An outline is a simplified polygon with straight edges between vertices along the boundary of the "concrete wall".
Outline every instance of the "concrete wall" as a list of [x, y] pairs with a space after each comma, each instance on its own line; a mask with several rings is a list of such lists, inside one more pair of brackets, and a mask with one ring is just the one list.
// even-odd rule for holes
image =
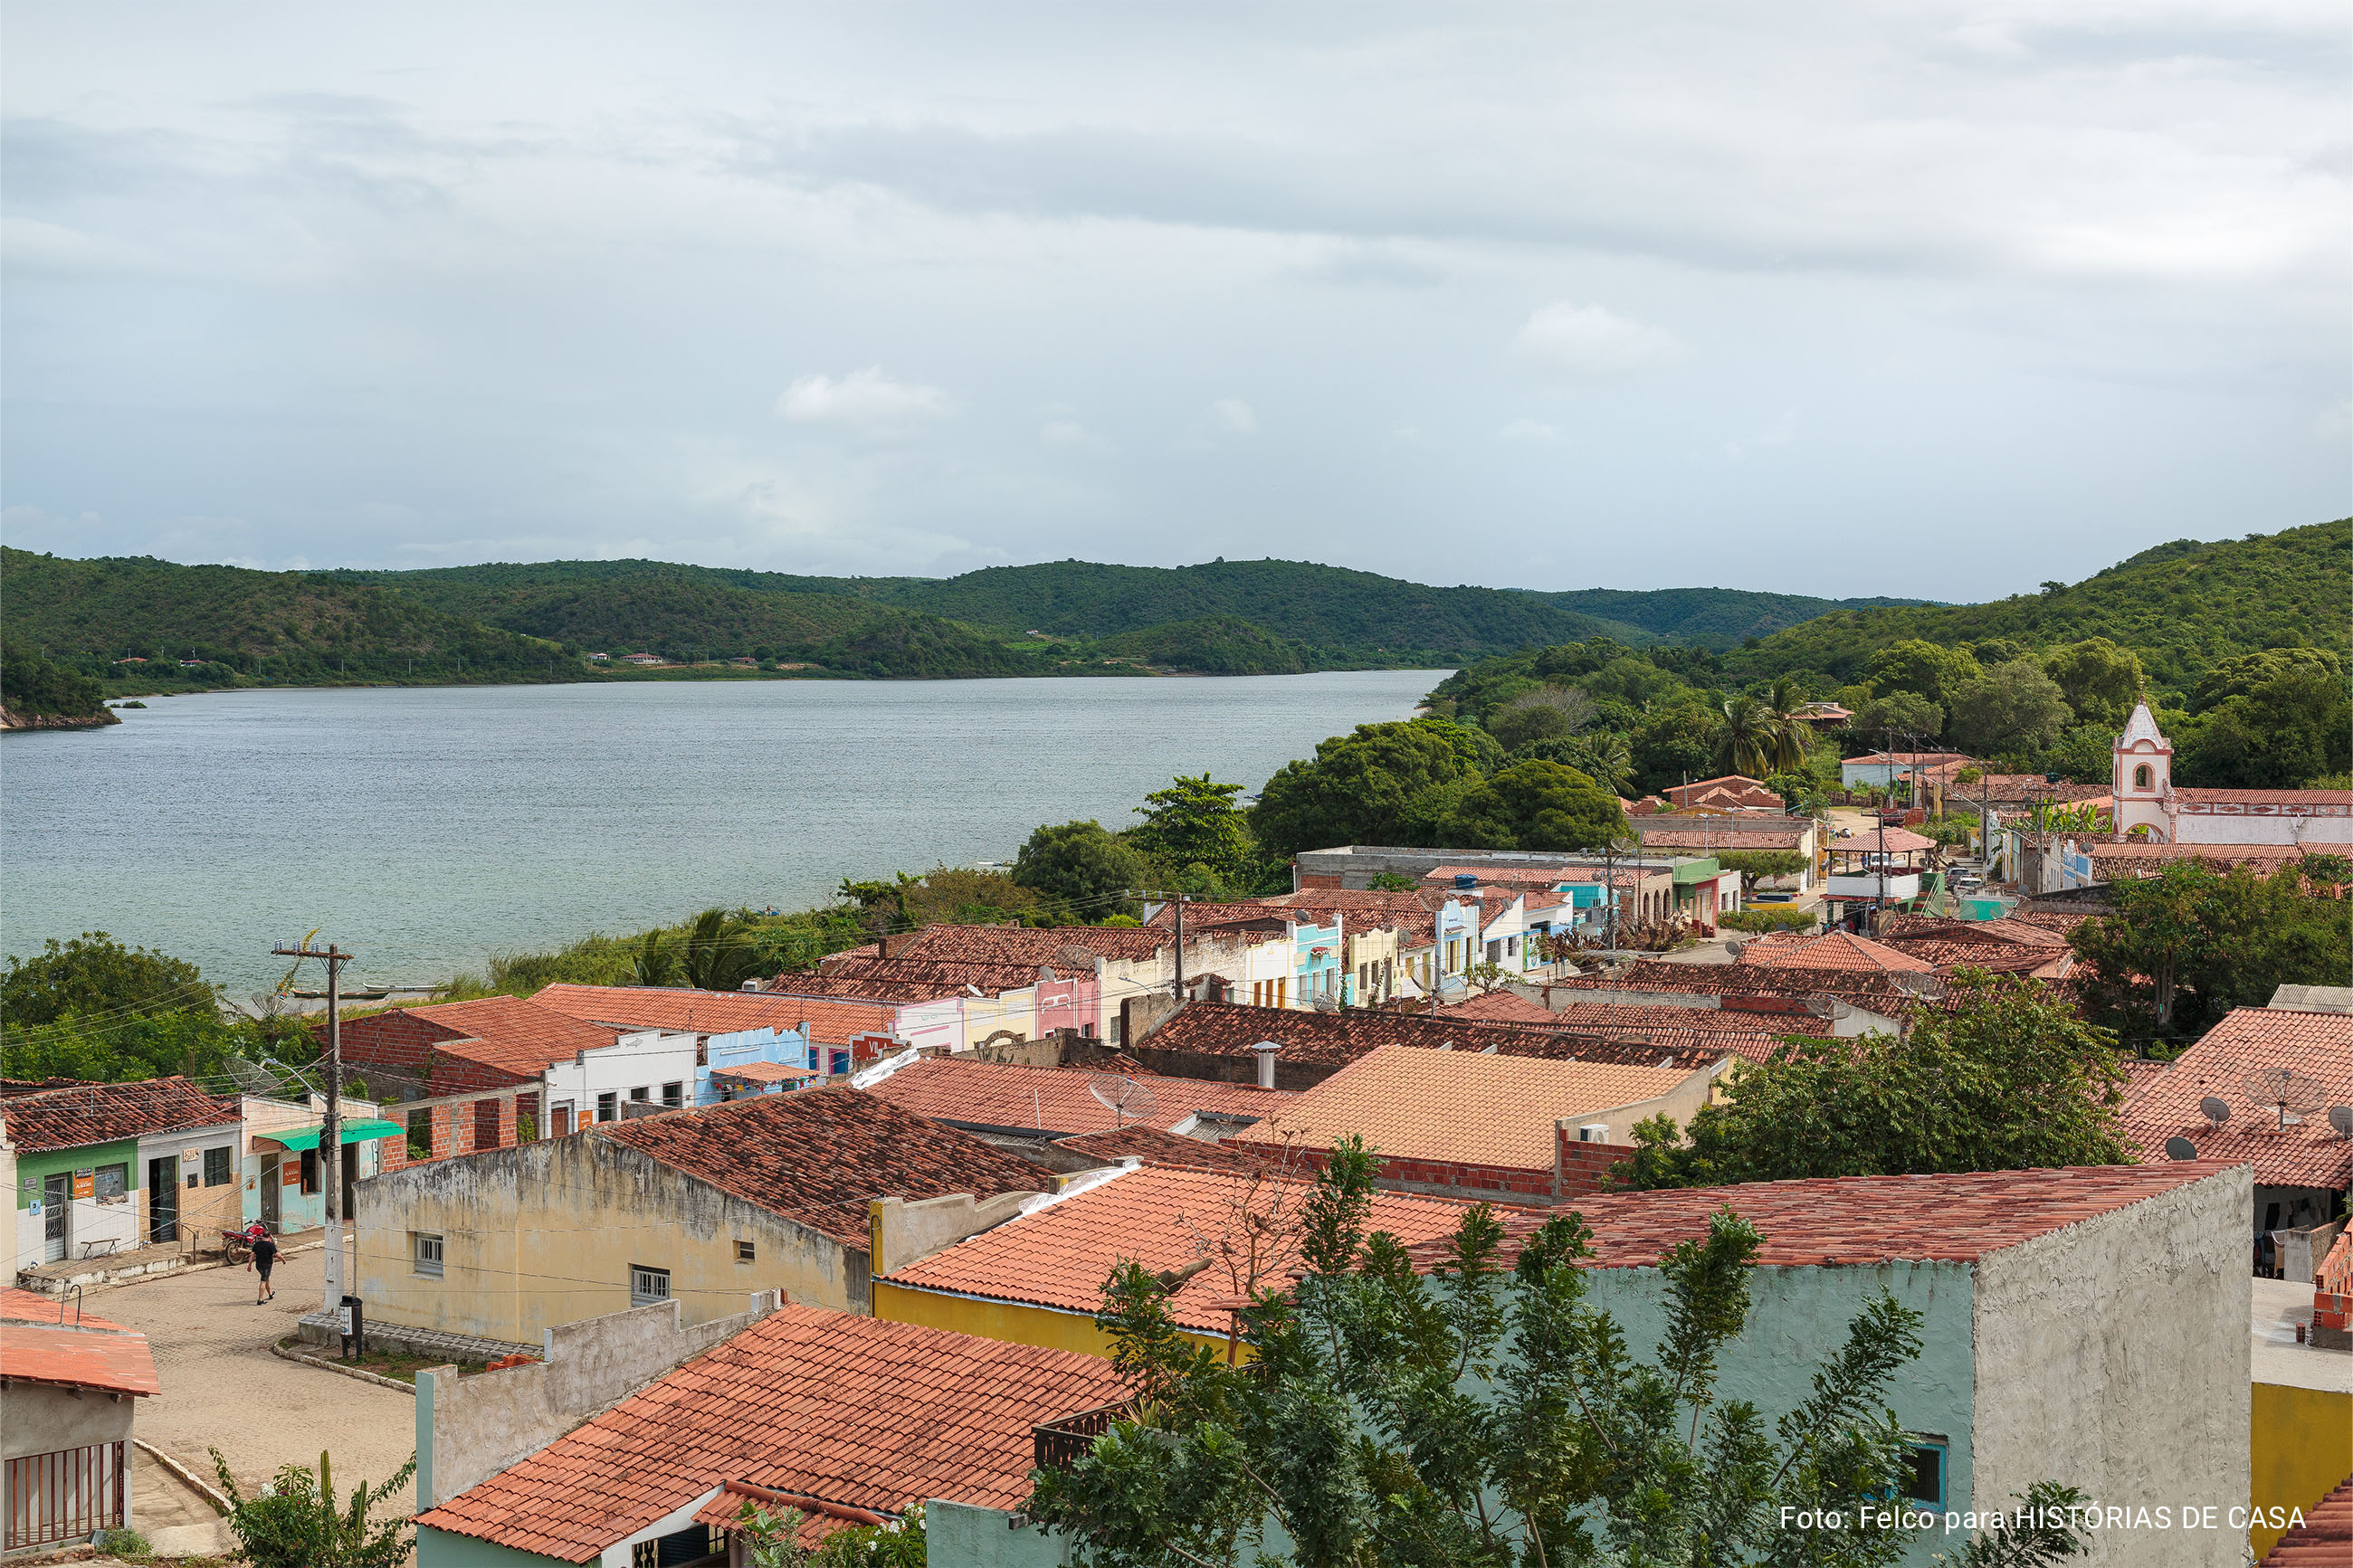
[[[628, 1310], [631, 1264], [670, 1269], [672, 1295], [691, 1324], [725, 1314], [755, 1290], [782, 1289], [796, 1302], [860, 1312], [870, 1310], [868, 1254], [720, 1191], [592, 1131], [437, 1162], [362, 1182], [354, 1188], [359, 1290], [373, 1320], [503, 1341], [533, 1343], [550, 1328]], [[415, 1272], [410, 1237], [416, 1231], [444, 1237], [444, 1274], [436, 1279]], [[737, 1242], [754, 1243], [754, 1260], [737, 1261]]]
[[1040, 1195], [1030, 1192], [1014, 1192], [976, 1198], [972, 1194], [954, 1194], [913, 1202], [892, 1195], [870, 1201], [871, 1268], [880, 1276], [913, 1263], [973, 1235], [1020, 1215], [1026, 1205]]
[[[1109, 1335], [1096, 1326], [1092, 1314], [902, 1286], [882, 1279], [874, 1284], [875, 1315], [880, 1320], [946, 1330], [976, 1337], [1110, 1359], [1116, 1349]], [[1224, 1337], [1179, 1331], [1178, 1338], [1209, 1348], [1222, 1357], [1228, 1345]]]
[[[0, 1407], [5, 1407], [5, 1419], [0, 1419], [0, 1457], [13, 1458], [102, 1444], [122, 1443], [124, 1526], [136, 1528], [137, 1497], [131, 1472], [132, 1460], [130, 1449], [137, 1397], [85, 1391], [79, 1398], [65, 1389], [19, 1382], [0, 1394]], [[5, 1475], [0, 1473], [0, 1519], [14, 1517], [16, 1499], [7, 1492]]]
[[[2253, 1292], [2247, 1260], [2251, 1172], [2243, 1165], [1983, 1258], [1971, 1332], [1976, 1345], [1978, 1504], [1998, 1508], [2039, 1479], [2072, 1484], [2105, 1504], [2232, 1507], [2248, 1495], [2249, 1338]], [[2219, 1560], [2211, 1535], [2179, 1531], [2112, 1531], [2099, 1535], [2089, 1563], [2192, 1565]]]
[[732, 1337], [777, 1309], [776, 1291], [753, 1294], [747, 1310], [686, 1328], [679, 1302], [644, 1307], [547, 1330], [543, 1361], [459, 1380], [452, 1367], [419, 1373], [417, 1412], [419, 1509], [438, 1506], [533, 1453], [678, 1365]]

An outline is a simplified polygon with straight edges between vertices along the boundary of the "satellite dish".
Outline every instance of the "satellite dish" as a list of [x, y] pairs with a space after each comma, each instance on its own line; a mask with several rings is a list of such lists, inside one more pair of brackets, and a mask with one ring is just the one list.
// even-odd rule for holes
[[2200, 1110], [2211, 1122], [2219, 1127], [2229, 1119], [2231, 1112], [2228, 1103], [2217, 1097], [2208, 1096], [2200, 1101]]
[[2168, 1159], [2178, 1161], [2194, 1160], [2198, 1153], [2196, 1146], [2186, 1137], [2176, 1136], [2167, 1139], [2164, 1147]]
[[1106, 1108], [1114, 1110], [1115, 1125], [1123, 1127], [1128, 1119], [1144, 1120], [1155, 1110], [1155, 1097], [1149, 1087], [1122, 1074], [1091, 1074], [1088, 1086], [1091, 1094]]
[[2353, 1139], [2353, 1106], [2337, 1105], [2329, 1108], [2327, 1113], [2327, 1121], [2332, 1129], [2341, 1137]]
[[2248, 1073], [2241, 1079], [2242, 1093], [2251, 1105], [2275, 1114], [2280, 1127], [2301, 1122], [2304, 1115], [2321, 1108], [2326, 1086], [2318, 1079], [2287, 1068], [2274, 1068]]

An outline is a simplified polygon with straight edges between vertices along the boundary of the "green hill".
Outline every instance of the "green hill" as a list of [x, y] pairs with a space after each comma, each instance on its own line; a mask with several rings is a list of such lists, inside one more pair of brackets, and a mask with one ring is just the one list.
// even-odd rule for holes
[[1293, 674], [1308, 668], [1313, 654], [1272, 636], [1250, 622], [1232, 617], [1213, 616], [1161, 625], [1098, 640], [1086, 647], [1092, 658], [1125, 659], [1151, 667], [1216, 675]]
[[1725, 656], [1725, 672], [1744, 679], [1806, 669], [1840, 683], [1858, 679], [1873, 651], [1893, 643], [1915, 638], [1949, 647], [2007, 640], [2031, 650], [2101, 636], [2138, 653], [2153, 688], [2179, 700], [2211, 666], [2238, 654], [2308, 644], [2353, 655], [2353, 519], [2337, 521], [2216, 543], [2179, 541], [2154, 547], [2075, 584], [2048, 584], [2042, 592], [1988, 603], [1839, 611], [1781, 631]]
[[1834, 600], [1805, 595], [1715, 588], [1689, 588], [1653, 591], [1586, 590], [1546, 593], [1538, 595], [1565, 609], [1631, 625], [1665, 640], [1701, 645], [1721, 653], [1751, 637], [1760, 637], [1821, 616], [1840, 611], [1921, 605], [1923, 600], [1879, 597]]

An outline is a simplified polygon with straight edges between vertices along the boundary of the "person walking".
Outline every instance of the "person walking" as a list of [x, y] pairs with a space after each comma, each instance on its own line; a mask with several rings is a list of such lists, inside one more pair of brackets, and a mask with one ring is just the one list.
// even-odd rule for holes
[[274, 1299], [274, 1288], [271, 1282], [271, 1274], [279, 1251], [277, 1242], [265, 1232], [254, 1238], [251, 1244], [252, 1266], [258, 1275], [257, 1306]]

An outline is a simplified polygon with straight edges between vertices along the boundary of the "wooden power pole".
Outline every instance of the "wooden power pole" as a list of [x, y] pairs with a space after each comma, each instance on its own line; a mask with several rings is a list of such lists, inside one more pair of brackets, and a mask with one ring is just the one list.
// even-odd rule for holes
[[324, 1084], [325, 1105], [317, 1152], [325, 1208], [324, 1309], [332, 1313], [343, 1306], [344, 1254], [342, 1224], [344, 1211], [340, 1146], [340, 968], [353, 957], [332, 943], [324, 951], [311, 950], [306, 943], [273, 948], [273, 955], [322, 961], [327, 966], [328, 1029]]

